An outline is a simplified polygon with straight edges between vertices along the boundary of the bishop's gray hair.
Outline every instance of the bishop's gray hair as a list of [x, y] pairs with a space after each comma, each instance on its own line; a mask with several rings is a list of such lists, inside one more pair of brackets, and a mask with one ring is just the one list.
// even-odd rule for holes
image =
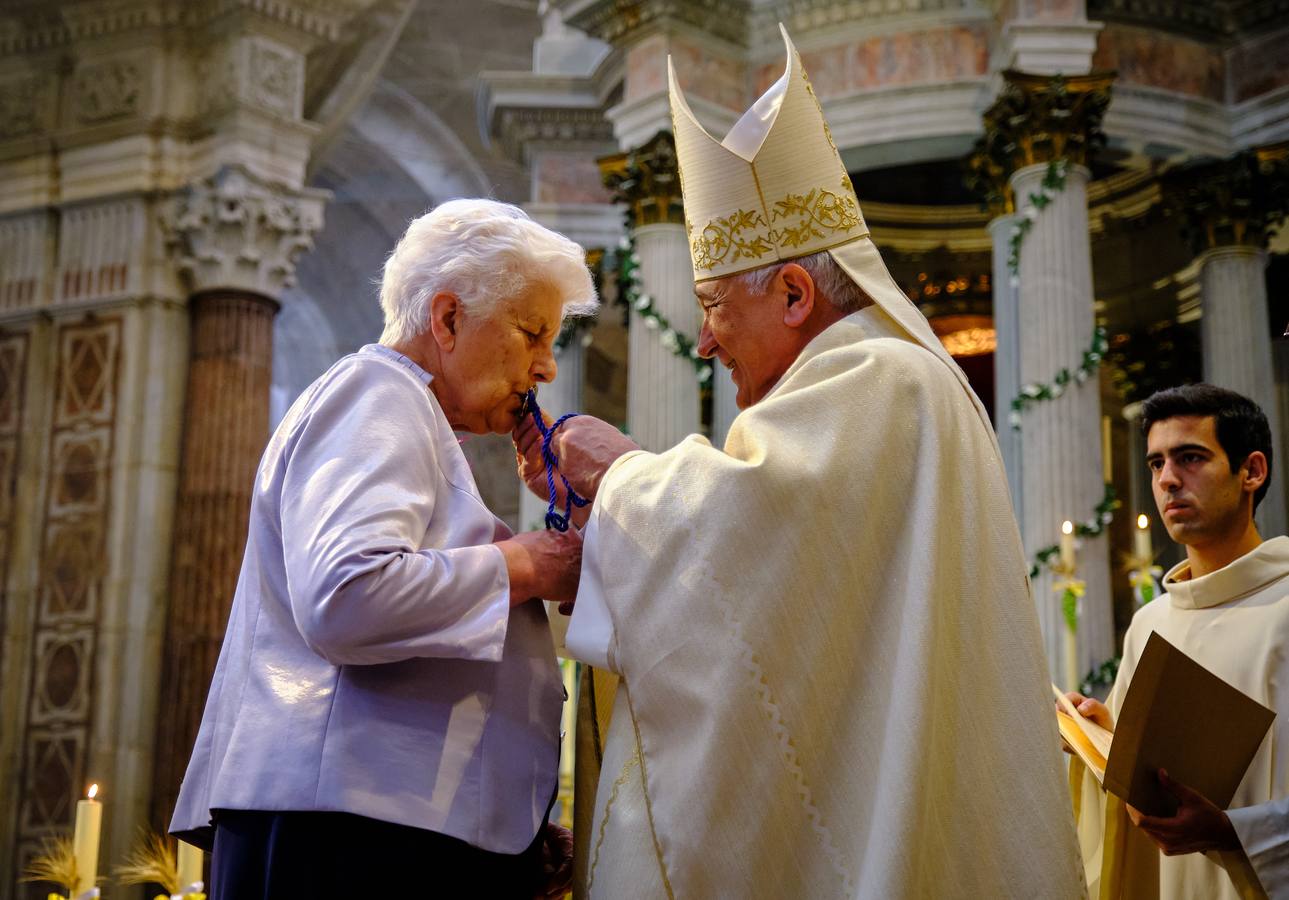
[[787, 262], [799, 264], [810, 276], [818, 293], [840, 311], [849, 314], [872, 305], [873, 301], [827, 251], [821, 251], [814, 254], [763, 267], [735, 275], [730, 278], [751, 295], [762, 295], [768, 292], [776, 276]]
[[598, 302], [583, 247], [533, 221], [521, 208], [488, 199], [461, 199], [445, 202], [412, 222], [385, 263], [379, 295], [385, 323], [380, 343], [391, 346], [414, 338], [428, 328], [430, 300], [439, 292], [454, 293], [467, 309], [487, 314], [497, 303], [520, 295], [537, 285], [549, 286], [560, 294], [564, 314], [593, 314]]

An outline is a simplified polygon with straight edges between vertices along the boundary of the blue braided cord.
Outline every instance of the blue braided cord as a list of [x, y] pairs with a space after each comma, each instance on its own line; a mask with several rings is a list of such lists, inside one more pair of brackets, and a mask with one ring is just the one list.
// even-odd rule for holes
[[572, 413], [563, 415], [547, 428], [536, 399], [536, 391], [530, 390], [527, 396], [527, 406], [542, 437], [542, 455], [545, 468], [549, 499], [545, 522], [547, 528], [563, 532], [567, 531], [571, 520], [571, 512], [574, 505], [580, 508], [586, 506], [590, 501], [577, 494], [560, 471], [559, 475], [566, 492], [565, 510], [562, 516], [556, 512], [557, 492], [555, 482], [555, 475], [558, 471], [558, 460], [550, 446], [555, 432], [569, 419], [578, 414]]

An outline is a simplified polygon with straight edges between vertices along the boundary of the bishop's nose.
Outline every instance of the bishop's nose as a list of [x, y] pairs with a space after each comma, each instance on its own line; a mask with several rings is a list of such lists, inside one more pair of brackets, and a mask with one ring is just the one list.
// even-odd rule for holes
[[696, 349], [700, 356], [707, 359], [711, 359], [715, 356], [719, 345], [714, 337], [705, 317], [699, 335]]

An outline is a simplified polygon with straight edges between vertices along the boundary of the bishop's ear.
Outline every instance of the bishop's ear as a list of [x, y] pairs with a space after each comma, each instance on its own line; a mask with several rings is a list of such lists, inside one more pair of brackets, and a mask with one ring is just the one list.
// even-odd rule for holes
[[453, 293], [441, 292], [434, 295], [430, 301], [430, 329], [435, 341], [442, 351], [450, 351], [454, 348], [457, 332], [463, 312], [461, 301]]
[[778, 274], [779, 287], [783, 292], [786, 299], [784, 310], [784, 325], [795, 328], [803, 326], [810, 317], [815, 303], [816, 292], [813, 280], [807, 271], [798, 264], [789, 262], [783, 265]]

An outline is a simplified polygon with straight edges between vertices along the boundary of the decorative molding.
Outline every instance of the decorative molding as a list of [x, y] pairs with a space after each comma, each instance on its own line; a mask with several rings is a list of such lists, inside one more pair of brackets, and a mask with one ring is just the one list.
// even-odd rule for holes
[[527, 148], [531, 143], [596, 144], [614, 144], [613, 124], [606, 118], [602, 108], [561, 107], [557, 108], [502, 107], [495, 110], [493, 132], [508, 155], [517, 160], [527, 160]]
[[295, 283], [295, 266], [299, 255], [313, 247], [312, 238], [321, 228], [327, 192], [307, 189], [289, 190], [265, 184], [239, 167], [225, 167], [212, 177], [175, 195], [162, 217], [167, 246], [192, 293], [221, 288], [247, 291], [274, 299]]
[[117, 59], [85, 66], [76, 73], [72, 94], [73, 112], [76, 120], [83, 124], [91, 124], [136, 115], [140, 112], [143, 82], [139, 67], [131, 60]]
[[1215, 42], [1282, 24], [1284, 14], [1289, 11], [1289, 3], [1284, 0], [1184, 0], [1087, 0], [1087, 14], [1089, 18], [1111, 22], [1120, 22], [1195, 36]]
[[173, 27], [183, 29], [208, 25], [238, 14], [249, 14], [312, 40], [333, 42], [341, 38], [345, 25], [379, 0], [221, 0], [213, 2], [175, 4], [158, 0], [110, 0], [98, 3], [63, 4], [54, 15], [47, 14], [48, 0], [14, 0], [6, 22], [0, 17], [0, 57], [58, 49], [82, 41], [99, 41], [116, 35]]
[[9, 139], [28, 136], [41, 130], [42, 108], [45, 97], [45, 91], [41, 79], [35, 76], [24, 76], [19, 78], [0, 83], [0, 139]]
[[967, 182], [998, 215], [1016, 208], [1007, 182], [1013, 173], [1025, 167], [1062, 160], [1078, 165], [1085, 165], [1095, 149], [1106, 140], [1100, 126], [1110, 102], [1110, 86], [1114, 77], [1111, 72], [1066, 78], [1058, 75], [1049, 77], [1009, 70], [1004, 73], [1005, 84], [997, 99], [984, 114], [985, 135], [978, 141], [968, 162]]
[[1271, 233], [1289, 217], [1289, 142], [1237, 153], [1228, 159], [1188, 166], [1171, 173], [1167, 180], [1168, 207], [1178, 216], [1183, 234], [1196, 255], [1218, 248], [1237, 246], [1265, 249]]
[[303, 102], [305, 56], [292, 49], [253, 35], [217, 46], [198, 61], [198, 111], [203, 117], [223, 113], [241, 103], [291, 119], [300, 118]]
[[674, 140], [670, 132], [661, 131], [639, 148], [603, 158], [598, 161], [605, 186], [613, 192], [615, 200], [626, 205], [629, 211], [631, 228], [662, 223], [684, 224], [680, 176]]
[[749, 27], [756, 46], [782, 54], [782, 40], [778, 33], [778, 24], [782, 23], [788, 28], [798, 49], [804, 52], [812, 47], [811, 34], [825, 32], [831, 35], [839, 28], [849, 28], [860, 24], [866, 32], [883, 23], [941, 21], [946, 17], [958, 19], [962, 13], [970, 16], [987, 14], [987, 7], [978, 0], [779, 0], [773, 3], [754, 3], [748, 17]]
[[83, 788], [89, 765], [100, 594], [107, 571], [106, 541], [110, 507], [109, 475], [114, 459], [113, 434], [116, 422], [117, 373], [120, 367], [122, 320], [90, 317], [60, 325], [55, 334], [57, 364], [49, 439], [48, 481], [41, 531], [40, 575], [35, 600], [28, 675], [30, 690], [22, 739], [23, 765], [17, 800], [19, 810], [14, 862], [21, 863], [45, 840], [72, 827], [73, 802]]
[[138, 283], [137, 256], [146, 241], [145, 202], [137, 199], [67, 207], [59, 218], [58, 259], [54, 274], [53, 303], [57, 305], [122, 296]]
[[38, 212], [0, 218], [0, 313], [41, 305], [45, 301], [47, 273], [48, 233], [50, 226], [50, 214], [42, 210]]
[[746, 45], [748, 19], [751, 5], [749, 0], [592, 0], [566, 17], [567, 24], [611, 45], [620, 45], [629, 41], [647, 29], [679, 24], [692, 27], [739, 46]]

